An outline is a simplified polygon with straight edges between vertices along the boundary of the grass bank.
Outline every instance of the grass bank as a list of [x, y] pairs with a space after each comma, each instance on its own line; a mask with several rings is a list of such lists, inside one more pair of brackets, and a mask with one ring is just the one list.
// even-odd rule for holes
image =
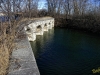
[[6, 22], [5, 23], [1, 23], [0, 26], [0, 75], [4, 75], [8, 72], [7, 71], [9, 64], [10, 55], [15, 45], [14, 46], [15, 32], [15, 27], [16, 27], [14, 23], [16, 22], [9, 22], [11, 23]]

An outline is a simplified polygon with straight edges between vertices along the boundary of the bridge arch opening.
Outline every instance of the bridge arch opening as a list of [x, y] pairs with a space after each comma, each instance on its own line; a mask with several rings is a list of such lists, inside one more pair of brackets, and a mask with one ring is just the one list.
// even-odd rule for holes
[[40, 26], [39, 24], [36, 28], [37, 33], [38, 32], [42, 30], [41, 24]]
[[25, 26], [25, 31], [27, 32], [31, 32], [31, 28], [27, 26], [26, 28]]
[[37, 33], [42, 31], [42, 29], [41, 25], [39, 25], [36, 27], [36, 31]]
[[49, 21], [49, 26], [51, 24]]
[[26, 31], [31, 31], [31, 30], [28, 26]]
[[37, 25], [37, 29], [40, 29], [43, 28], [39, 25], [38, 27]]
[[45, 23], [44, 26], [44, 28], [47, 28], [47, 23]]
[[44, 29], [42, 30], [47, 31], [48, 31], [48, 27], [46, 22], [44, 25]]
[[44, 27], [47, 27], [47, 24], [45, 23]]
[[38, 25], [36, 28], [36, 35], [43, 35], [43, 29], [42, 25]]

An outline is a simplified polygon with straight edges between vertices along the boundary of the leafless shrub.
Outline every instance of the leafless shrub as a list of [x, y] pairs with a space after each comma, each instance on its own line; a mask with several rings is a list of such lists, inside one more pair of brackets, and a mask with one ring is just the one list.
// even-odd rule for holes
[[[10, 55], [12, 51], [14, 46], [16, 45], [14, 45], [15, 33], [15, 24], [12, 22], [8, 23], [8, 22], [4, 23], [1, 23], [0, 26], [0, 75], [5, 75], [6, 73], [6, 69], [8, 68], [9, 62], [9, 55]], [[11, 24], [11, 27], [8, 26], [10, 26]], [[12, 25], [12, 24], [13, 24], [14, 25]]]

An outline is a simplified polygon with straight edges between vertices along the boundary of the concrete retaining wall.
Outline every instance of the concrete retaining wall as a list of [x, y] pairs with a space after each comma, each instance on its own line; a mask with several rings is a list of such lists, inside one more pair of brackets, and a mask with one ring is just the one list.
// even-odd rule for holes
[[30, 44], [27, 38], [28, 37], [25, 38], [21, 40], [18, 40], [20, 41], [16, 43], [17, 45], [17, 49], [15, 49], [12, 53], [11, 61], [10, 64], [9, 71], [8, 75], [40, 75], [39, 72], [36, 62], [32, 49]]

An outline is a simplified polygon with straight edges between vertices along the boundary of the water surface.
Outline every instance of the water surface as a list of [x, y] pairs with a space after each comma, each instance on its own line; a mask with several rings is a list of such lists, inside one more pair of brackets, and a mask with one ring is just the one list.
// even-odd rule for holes
[[58, 28], [54, 28], [56, 29], [52, 29], [47, 32], [45, 32], [43, 36], [37, 36], [37, 37], [36, 41], [32, 42], [31, 43], [33, 50], [33, 51], [35, 55], [37, 64], [41, 75], [93, 75], [92, 70], [93, 69], [98, 69], [96, 68], [100, 67], [100, 36], [98, 36], [86, 33], [87, 32], [81, 32], [73, 30], [64, 29]]

